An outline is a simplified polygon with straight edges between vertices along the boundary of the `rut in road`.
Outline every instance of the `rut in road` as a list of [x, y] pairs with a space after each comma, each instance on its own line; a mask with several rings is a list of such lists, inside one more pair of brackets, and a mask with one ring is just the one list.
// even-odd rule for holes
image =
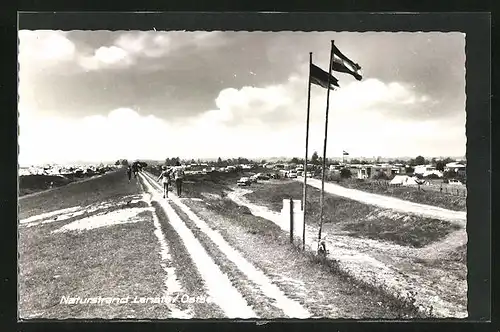
[[[467, 218], [466, 212], [462, 211], [455, 211], [428, 205], [411, 202], [392, 197], [370, 193], [355, 189], [346, 188], [337, 184], [325, 182], [325, 192], [350, 199], [367, 204], [405, 213], [414, 214], [430, 218], [434, 218], [453, 222], [461, 226], [465, 226]], [[308, 178], [307, 180], [307, 184], [321, 190], [321, 181], [313, 178]], [[302, 178], [296, 180], [303, 182]]]
[[258, 318], [256, 314], [243, 297], [234, 287], [226, 275], [222, 273], [219, 268], [205, 250], [201, 244], [172, 208], [153, 185], [146, 175], [140, 174], [139, 176], [143, 178], [143, 182], [148, 191], [164, 210], [170, 223], [182, 240], [205, 283], [208, 295], [212, 298], [216, 305], [220, 307], [228, 318], [239, 318], [243, 319], [254, 318]]
[[[164, 295], [174, 297], [179, 294], [185, 294], [185, 291], [179, 281], [175, 271], [175, 267], [172, 266], [172, 258], [169, 252], [169, 248], [165, 236], [162, 231], [158, 217], [154, 208], [151, 203], [153, 198], [151, 194], [144, 192], [142, 200], [147, 203], [152, 214], [153, 219], [154, 233], [157, 238], [160, 245], [160, 251], [159, 253], [162, 261], [161, 266], [166, 275], [164, 282]], [[193, 318], [193, 312], [188, 308], [187, 310], [183, 310], [173, 303], [169, 303], [169, 307], [171, 314], [171, 318], [186, 319]], [[142, 183], [140, 183], [143, 190], [146, 191]]]
[[[284, 312], [285, 315], [291, 318], [308, 318], [312, 315], [298, 302], [287, 297], [265, 274], [246, 259], [243, 256], [240, 252], [236, 250], [222, 237], [220, 233], [214, 230], [204, 221], [198, 216], [175, 195], [170, 195], [171, 199], [189, 218], [200, 230], [208, 236], [213, 243], [215, 243], [228, 259], [235, 264], [240, 271], [245, 275], [247, 279], [251, 281], [257, 285], [265, 296], [274, 300], [273, 305]], [[158, 192], [162, 191], [160, 186], [153, 182]]]

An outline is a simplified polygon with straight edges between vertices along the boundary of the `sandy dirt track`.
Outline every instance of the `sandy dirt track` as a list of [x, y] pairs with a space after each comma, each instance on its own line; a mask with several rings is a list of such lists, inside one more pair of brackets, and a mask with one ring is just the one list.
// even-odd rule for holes
[[[443, 240], [419, 249], [401, 246], [385, 242], [342, 235], [323, 233], [330, 253], [329, 258], [338, 261], [342, 269], [356, 278], [369, 284], [381, 287], [393, 295], [403, 298], [413, 293], [417, 304], [423, 312], [430, 312], [439, 317], [451, 317], [462, 318], [467, 317], [467, 293], [466, 266], [449, 264], [445, 267], [433, 266], [430, 260], [442, 257], [443, 253], [467, 242], [467, 235], [464, 228], [451, 234]], [[284, 227], [281, 215], [265, 207], [253, 204], [243, 196], [251, 191], [247, 189], [236, 188], [226, 194], [239, 205], [247, 206], [253, 214], [275, 222], [279, 227]], [[306, 244], [310, 250], [316, 251], [317, 239], [317, 226], [306, 226]]]
[[[400, 212], [414, 214], [430, 218], [434, 218], [449, 221], [465, 227], [467, 217], [466, 211], [455, 211], [428, 205], [411, 202], [392, 197], [370, 193], [354, 189], [346, 188], [334, 183], [325, 182], [325, 192], [335, 195], [340, 196], [364, 203]], [[321, 180], [309, 178], [307, 180], [307, 184], [316, 188], [321, 189]], [[298, 178], [297, 181], [303, 182], [303, 178]]]

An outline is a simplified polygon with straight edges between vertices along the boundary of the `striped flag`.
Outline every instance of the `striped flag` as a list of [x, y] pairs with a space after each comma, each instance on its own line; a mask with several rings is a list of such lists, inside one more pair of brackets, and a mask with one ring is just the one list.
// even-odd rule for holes
[[332, 75], [330, 75], [328, 73], [317, 66], [311, 63], [310, 66], [310, 79], [312, 84], [315, 84], [322, 87], [326, 89], [328, 88], [328, 81], [329, 75], [330, 77], [330, 88], [334, 90], [334, 87], [339, 87], [338, 81], [339, 80]]
[[332, 70], [349, 74], [356, 78], [358, 81], [362, 79], [361, 66], [348, 58], [334, 45], [332, 45], [332, 50], [333, 54], [332, 61]]
[[344, 150], [343, 153], [344, 156], [349, 155], [349, 153]]

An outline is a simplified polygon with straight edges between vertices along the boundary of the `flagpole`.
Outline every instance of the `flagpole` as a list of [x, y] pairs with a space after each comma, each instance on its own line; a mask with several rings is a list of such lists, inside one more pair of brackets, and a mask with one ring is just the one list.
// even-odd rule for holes
[[331, 47], [329, 67], [329, 71], [327, 91], [325, 122], [324, 145], [323, 150], [322, 181], [320, 202], [320, 223], [318, 235], [318, 251], [320, 247], [322, 229], [324, 214], [324, 190], [325, 178], [326, 156], [327, 139], [328, 127], [329, 100], [330, 92], [330, 80], [332, 69], [333, 52], [334, 40], [331, 40]]
[[304, 170], [303, 177], [304, 175], [303, 192], [303, 198], [302, 202], [303, 210], [303, 222], [302, 243], [302, 249], [305, 250], [305, 235], [306, 219], [307, 185], [307, 172], [308, 150], [309, 133], [310, 111], [310, 107], [311, 85], [311, 75], [312, 55], [312, 51], [309, 54], [309, 67], [308, 92], [307, 107], [306, 128], [306, 132], [305, 153], [304, 166]]

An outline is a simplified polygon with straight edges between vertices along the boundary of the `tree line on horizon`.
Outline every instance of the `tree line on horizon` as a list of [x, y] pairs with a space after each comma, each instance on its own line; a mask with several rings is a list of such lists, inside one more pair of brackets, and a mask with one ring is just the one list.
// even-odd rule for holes
[[[251, 159], [240, 157], [223, 159], [220, 157], [216, 160], [190, 159], [182, 159], [178, 157], [174, 157], [170, 158], [166, 158], [163, 165], [170, 166], [174, 166], [178, 162], [182, 164], [205, 164], [212, 167], [224, 167], [242, 164], [264, 164], [268, 162], [264, 159], [258, 161]], [[457, 161], [454, 159], [449, 157], [442, 159], [433, 158], [429, 160], [420, 155], [409, 160], [393, 159], [388, 161], [389, 164], [401, 164], [410, 166], [412, 168], [418, 165], [425, 165], [429, 164], [435, 167], [439, 171], [444, 171], [446, 164]], [[294, 157], [289, 159], [279, 159], [274, 162], [276, 163], [288, 163], [301, 165], [305, 162], [303, 158]], [[311, 158], [308, 163], [319, 166], [323, 163], [322, 157], [315, 151], [314, 151]], [[354, 158], [349, 160], [349, 164], [370, 164], [371, 162]], [[340, 165], [339, 161], [327, 157], [326, 162], [327, 165]], [[129, 161], [126, 159], [120, 159], [115, 162], [115, 165], [121, 165], [125, 166], [129, 165]], [[379, 163], [381, 159], [380, 157], [375, 160], [375, 162]]]

